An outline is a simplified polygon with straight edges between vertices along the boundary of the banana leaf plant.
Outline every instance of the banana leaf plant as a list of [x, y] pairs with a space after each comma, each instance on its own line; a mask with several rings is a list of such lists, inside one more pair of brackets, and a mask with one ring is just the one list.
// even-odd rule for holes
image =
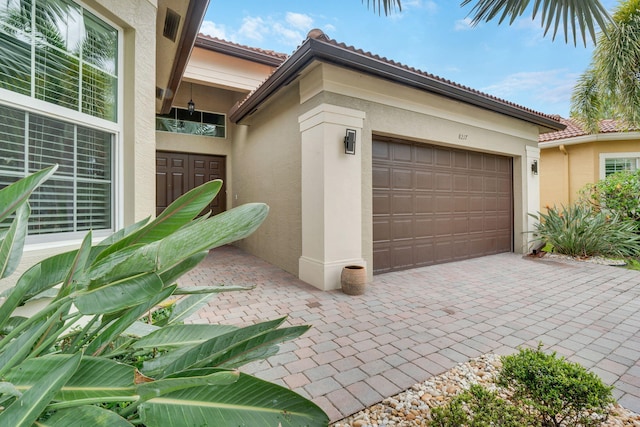
[[[183, 320], [201, 307], [218, 292], [245, 289], [231, 286], [181, 287], [175, 281], [199, 263], [211, 249], [248, 236], [261, 224], [269, 211], [265, 204], [246, 204], [215, 216], [198, 216], [221, 189], [220, 180], [206, 183], [181, 196], [154, 220], [147, 219], [119, 231], [94, 246], [90, 232], [77, 250], [51, 256], [26, 270], [3, 296], [4, 300], [0, 306], [0, 425], [16, 427], [39, 426], [117, 426], [327, 426], [329, 417], [314, 403], [288, 389], [240, 372], [239, 366], [276, 354], [278, 343], [299, 337], [309, 326], [281, 327], [285, 318], [275, 319], [244, 327], [224, 325], [183, 324]], [[9, 225], [0, 230], [0, 279], [8, 277], [17, 269], [25, 243], [29, 213], [28, 199], [31, 192], [55, 172], [55, 166], [36, 173], [0, 190], [0, 223]], [[43, 297], [47, 303], [27, 318], [14, 314], [17, 308]], [[168, 314], [154, 322], [150, 312], [168, 301], [173, 301]]]

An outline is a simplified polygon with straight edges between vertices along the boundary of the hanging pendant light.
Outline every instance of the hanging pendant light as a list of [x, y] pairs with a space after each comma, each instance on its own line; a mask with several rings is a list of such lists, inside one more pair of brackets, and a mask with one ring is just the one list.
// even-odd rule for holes
[[190, 83], [191, 95], [190, 101], [189, 101], [187, 105], [189, 114], [191, 115], [194, 113], [195, 109], [195, 103], [193, 102], [192, 95], [192, 83]]

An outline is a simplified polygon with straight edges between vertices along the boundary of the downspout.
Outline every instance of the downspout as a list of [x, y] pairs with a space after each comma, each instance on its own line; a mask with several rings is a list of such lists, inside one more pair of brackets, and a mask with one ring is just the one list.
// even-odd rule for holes
[[563, 189], [563, 193], [565, 196], [565, 206], [568, 206], [570, 203], [570, 172], [569, 168], [570, 168], [568, 151], [566, 149], [565, 144], [559, 145], [559, 149], [564, 156], [564, 166], [563, 171], [564, 169]]

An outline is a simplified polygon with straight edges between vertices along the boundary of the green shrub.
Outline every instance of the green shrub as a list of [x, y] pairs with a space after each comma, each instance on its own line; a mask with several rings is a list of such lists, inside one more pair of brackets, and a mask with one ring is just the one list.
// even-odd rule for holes
[[497, 394], [486, 389], [479, 385], [475, 384], [466, 391], [452, 399], [447, 405], [434, 408], [431, 413], [432, 419], [429, 425], [436, 427], [456, 427], [460, 426], [473, 427], [482, 427], [497, 426], [506, 427], [539, 426], [537, 419], [520, 408], [501, 398]]
[[549, 208], [546, 214], [538, 212], [538, 216], [532, 215], [537, 221], [534, 234], [536, 238], [544, 241], [558, 253], [579, 257], [587, 257], [599, 255], [609, 257], [630, 257], [640, 255], [640, 234], [638, 234], [638, 222], [623, 218], [614, 213], [609, 214], [604, 211], [596, 211], [585, 205], [576, 204], [569, 207], [555, 208]]
[[630, 171], [623, 171], [612, 174], [601, 180], [595, 184], [590, 184], [586, 186], [580, 191], [581, 197], [581, 202], [593, 207], [599, 211], [609, 211], [618, 215], [623, 218], [627, 218], [635, 220], [640, 220], [640, 170], [632, 172]]
[[520, 349], [518, 354], [502, 357], [503, 366], [496, 383], [513, 391], [513, 400], [523, 406], [531, 407], [539, 416], [544, 427], [573, 426], [593, 427], [601, 425], [608, 417], [608, 407], [613, 401], [611, 392], [612, 388], [603, 384], [599, 377], [589, 372], [582, 366], [557, 357], [555, 353], [545, 354], [539, 345], [537, 349]]

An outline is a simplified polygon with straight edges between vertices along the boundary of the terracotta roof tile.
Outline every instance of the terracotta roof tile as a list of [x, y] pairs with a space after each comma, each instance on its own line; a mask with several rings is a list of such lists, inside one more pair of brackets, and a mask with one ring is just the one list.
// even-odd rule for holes
[[557, 115], [546, 114], [503, 99], [483, 92], [427, 72], [418, 69], [373, 53], [348, 45], [342, 42], [338, 42], [323, 34], [322, 40], [333, 45], [344, 49], [388, 64], [441, 82], [446, 84], [481, 96], [510, 106], [527, 112], [542, 116], [549, 119], [557, 120], [559, 116]]
[[[539, 142], [548, 142], [588, 135], [589, 133], [583, 128], [579, 122], [574, 119], [569, 119], [558, 116], [554, 116], [567, 127], [564, 130], [542, 134], [539, 135]], [[621, 121], [610, 119], [606, 119], [599, 122], [599, 133], [609, 133], [624, 132], [638, 129], [630, 129], [624, 125]]]
[[271, 56], [275, 58], [281, 59], [283, 61], [287, 59], [289, 55], [271, 50], [262, 49], [236, 43], [201, 33], [199, 33], [198, 38], [212, 41], [237, 48]]

